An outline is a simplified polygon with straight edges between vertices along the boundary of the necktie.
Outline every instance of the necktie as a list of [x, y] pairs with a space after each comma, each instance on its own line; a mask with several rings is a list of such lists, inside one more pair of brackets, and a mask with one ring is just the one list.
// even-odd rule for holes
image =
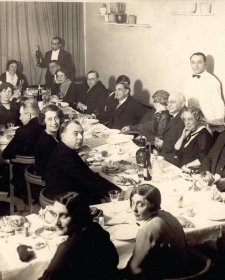
[[193, 78], [196, 77], [199, 79], [201, 76], [202, 75], [194, 74], [192, 76]]

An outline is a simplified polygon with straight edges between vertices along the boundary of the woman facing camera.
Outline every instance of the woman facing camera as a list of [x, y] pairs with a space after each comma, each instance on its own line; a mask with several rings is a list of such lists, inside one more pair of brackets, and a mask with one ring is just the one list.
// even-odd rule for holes
[[212, 139], [211, 135], [206, 128], [203, 114], [200, 109], [195, 107], [190, 106], [183, 109], [183, 113], [182, 113], [181, 117], [184, 122], [185, 128], [184, 126], [183, 132], [181, 136], [176, 143], [174, 147], [177, 152], [178, 160], [178, 165], [185, 171], [190, 171], [189, 167], [195, 167], [199, 166], [204, 158], [208, 153], [212, 145]]
[[14, 88], [16, 88], [20, 89], [20, 91], [24, 90], [28, 85], [27, 79], [26, 79], [25, 75], [24, 75], [18, 71], [18, 62], [15, 60], [9, 60], [6, 65], [6, 73], [5, 71], [2, 75], [1, 73], [0, 80], [2, 82], [7, 82], [13, 85]]
[[59, 92], [53, 92], [53, 94], [57, 94], [61, 100], [62, 99], [65, 102], [69, 103], [70, 106], [72, 106], [77, 102], [78, 94], [78, 90], [75, 84], [68, 78], [69, 76], [67, 69], [66, 69], [62, 67], [60, 69], [56, 71], [56, 83], [59, 84], [59, 88], [56, 90]]
[[183, 229], [177, 219], [168, 212], [161, 210], [161, 195], [159, 190], [152, 185], [144, 184], [134, 189], [131, 194], [130, 201], [133, 212], [138, 223], [142, 224], [137, 234], [133, 254], [127, 265], [125, 272], [127, 279], [161, 279], [169, 277], [175, 277], [181, 275], [186, 269], [188, 261], [188, 255], [186, 249], [186, 241]]
[[58, 138], [58, 131], [63, 120], [63, 113], [59, 108], [58, 106], [51, 104], [42, 109], [39, 115], [40, 124], [46, 127], [45, 128], [41, 134], [36, 144], [35, 153], [35, 174], [42, 177], [43, 180], [45, 180], [47, 168], [47, 165], [50, 158], [52, 152], [54, 148], [57, 144], [59, 139]]
[[13, 93], [13, 88], [12, 84], [8, 83], [9, 82], [5, 82], [0, 85], [0, 124], [6, 125], [7, 123], [12, 122], [16, 124], [20, 123], [19, 122], [19, 105], [16, 101], [16, 98], [13, 97], [15, 96]]
[[83, 196], [74, 192], [69, 192], [64, 195], [59, 197], [53, 206], [52, 212], [55, 213], [55, 224], [60, 235], [67, 235], [69, 236], [67, 240], [59, 245], [55, 254], [48, 267], [41, 278], [38, 280], [49, 280], [76, 279], [81, 280], [90, 279], [95, 280], [116, 279], [118, 259], [118, 255], [114, 246], [110, 240], [109, 233], [104, 230], [98, 223], [93, 222], [90, 209]]

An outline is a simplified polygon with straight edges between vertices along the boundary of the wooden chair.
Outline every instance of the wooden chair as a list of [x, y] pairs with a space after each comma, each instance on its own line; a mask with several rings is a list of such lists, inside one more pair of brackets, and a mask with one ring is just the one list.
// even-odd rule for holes
[[163, 280], [187, 280], [196, 279], [194, 280], [201, 279], [205, 279], [205, 276], [206, 274], [209, 270], [211, 266], [211, 262], [212, 263], [210, 258], [196, 250], [190, 249], [190, 260], [187, 273], [182, 277], [174, 278], [166, 278]]
[[42, 208], [44, 208], [49, 205], [53, 205], [55, 201], [52, 200], [47, 198], [45, 195], [45, 188], [43, 188], [40, 193], [39, 200], [39, 202]]
[[13, 177], [13, 173], [12, 168], [13, 170], [13, 164], [18, 163], [18, 164], [27, 165], [31, 165], [35, 163], [35, 160], [33, 156], [27, 156], [17, 155], [15, 158], [10, 160], [10, 192], [9, 196], [10, 204], [10, 215], [13, 215], [14, 213], [14, 206], [16, 205], [15, 201], [14, 192], [14, 187], [11, 181]]
[[33, 203], [31, 188], [31, 184], [37, 185], [41, 188], [45, 186], [45, 181], [43, 181], [41, 177], [33, 174], [32, 166], [27, 166], [29, 167], [26, 167], [24, 175], [25, 177], [27, 189], [28, 201], [28, 210], [30, 214], [32, 213]]

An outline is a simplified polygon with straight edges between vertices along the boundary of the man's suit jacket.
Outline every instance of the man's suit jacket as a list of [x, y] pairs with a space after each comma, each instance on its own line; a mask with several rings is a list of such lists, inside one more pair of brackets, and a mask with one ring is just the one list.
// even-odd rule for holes
[[112, 189], [119, 189], [119, 188], [98, 175], [92, 172], [86, 164], [80, 157], [77, 152], [67, 147], [64, 143], [60, 141], [57, 145], [53, 151], [50, 159], [48, 165], [46, 177], [46, 196], [49, 198], [54, 200], [57, 196], [65, 192], [70, 191], [75, 191], [79, 193], [85, 193], [86, 196], [90, 203], [99, 203], [101, 198], [108, 195], [108, 191]]
[[94, 113], [95, 114], [98, 116], [101, 111], [102, 111], [106, 101], [109, 95], [109, 92], [102, 83], [101, 81], [97, 81], [97, 83], [91, 88], [90, 89], [86, 82], [83, 87], [80, 91], [80, 97], [79, 101], [86, 105], [87, 107], [87, 111], [86, 109], [85, 113], [90, 114]]
[[[70, 75], [68, 78], [69, 78], [72, 80], [74, 80], [75, 72], [75, 68], [74, 64], [72, 60], [72, 57], [70, 53], [64, 50], [60, 49], [59, 53], [58, 60], [61, 66], [65, 67], [68, 71]], [[43, 63], [38, 63], [38, 66], [43, 68], [47, 68], [46, 77], [45, 75], [46, 83], [50, 78], [50, 76], [52, 76], [48, 69], [49, 63], [51, 60], [52, 51], [47, 51], [49, 52], [46, 52], [45, 56], [42, 62]]]
[[15, 158], [16, 155], [33, 156], [34, 156], [35, 146], [38, 138], [43, 130], [43, 128], [38, 122], [38, 118], [36, 117], [32, 119], [27, 124], [17, 129], [15, 134], [13, 138], [4, 150], [2, 154], [3, 158], [6, 159], [10, 159]]
[[[38, 122], [38, 118], [34, 117], [36, 118], [31, 119], [27, 124], [17, 129], [15, 135], [11, 141], [7, 146], [2, 153], [3, 159], [11, 159], [16, 157], [16, 155], [34, 156], [35, 148], [36, 143], [38, 138], [43, 130], [43, 127], [40, 126]], [[12, 168], [13, 174], [12, 183], [15, 188], [16, 196], [26, 192], [26, 185], [24, 176], [24, 172], [26, 165], [14, 163]]]
[[144, 105], [135, 100], [133, 97], [129, 96], [123, 104], [116, 108], [112, 114], [108, 127], [111, 128], [117, 129], [121, 129], [125, 126], [138, 124], [146, 112], [147, 110]]
[[174, 146], [177, 141], [180, 137], [183, 131], [184, 127], [184, 123], [182, 119], [180, 118], [182, 111], [180, 111], [176, 116], [171, 118], [164, 132], [163, 137], [163, 144], [162, 149], [160, 153], [166, 160], [172, 163], [177, 165], [178, 164], [177, 161], [176, 150], [175, 152]]
[[218, 137], [215, 143], [211, 149], [208, 154], [205, 158], [202, 163], [202, 169], [206, 171], [210, 171], [213, 174], [217, 173], [223, 177], [224, 179], [225, 175], [225, 158], [220, 160], [220, 157], [222, 152], [225, 148], [225, 132], [222, 132]]

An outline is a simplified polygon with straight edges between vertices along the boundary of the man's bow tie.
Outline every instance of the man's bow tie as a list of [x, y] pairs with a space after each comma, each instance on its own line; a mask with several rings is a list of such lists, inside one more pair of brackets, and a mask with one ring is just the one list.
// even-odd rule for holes
[[201, 76], [202, 75], [194, 74], [192, 76], [193, 78], [196, 77], [199, 79]]

